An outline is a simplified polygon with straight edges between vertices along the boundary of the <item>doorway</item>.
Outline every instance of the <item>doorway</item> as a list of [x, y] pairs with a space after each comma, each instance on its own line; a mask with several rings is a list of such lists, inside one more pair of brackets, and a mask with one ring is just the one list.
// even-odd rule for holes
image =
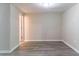
[[25, 35], [24, 24], [24, 16], [21, 14], [19, 14], [19, 43], [23, 43], [25, 39], [24, 35], [25, 37], [24, 33]]
[[20, 14], [19, 17], [19, 42], [22, 43], [29, 40], [29, 17], [25, 15]]

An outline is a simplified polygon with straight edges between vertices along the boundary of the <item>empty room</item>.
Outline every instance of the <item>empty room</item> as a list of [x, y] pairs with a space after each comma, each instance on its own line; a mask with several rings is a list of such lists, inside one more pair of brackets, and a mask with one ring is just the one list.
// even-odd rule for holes
[[77, 3], [0, 3], [0, 56], [79, 56], [79, 4]]

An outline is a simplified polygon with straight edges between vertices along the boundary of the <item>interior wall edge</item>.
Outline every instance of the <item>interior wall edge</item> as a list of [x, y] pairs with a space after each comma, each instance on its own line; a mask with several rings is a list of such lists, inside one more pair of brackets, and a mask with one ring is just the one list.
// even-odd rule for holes
[[9, 50], [9, 53], [13, 52], [13, 51], [21, 45], [17, 44], [16, 46]]
[[68, 43], [64, 40], [61, 41], [63, 42], [68, 46], [73, 49], [73, 50], [79, 54], [79, 50], [74, 47]]

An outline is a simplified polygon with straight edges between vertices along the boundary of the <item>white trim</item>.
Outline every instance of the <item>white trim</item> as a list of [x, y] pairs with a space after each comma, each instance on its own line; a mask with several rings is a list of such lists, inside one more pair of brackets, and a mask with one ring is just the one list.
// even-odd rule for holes
[[61, 42], [63, 42], [70, 47], [76, 52], [79, 54], [79, 50], [78, 50], [71, 45], [64, 41], [64, 40]]
[[0, 50], [0, 53], [10, 53], [14, 51], [17, 47], [19, 47], [20, 44], [17, 45], [13, 48], [10, 50]]
[[0, 53], [9, 53], [9, 50], [0, 50]]
[[12, 48], [9, 52], [10, 54], [12, 52], [22, 44], [25, 42], [23, 42], [16, 45], [16, 46]]
[[19, 47], [19, 44], [18, 44], [10, 50], [9, 53], [13, 52], [15, 49]]
[[60, 40], [55, 39], [43, 40], [39, 39], [41, 40], [25, 40], [25, 42], [32, 41], [63, 41], [59, 39]]

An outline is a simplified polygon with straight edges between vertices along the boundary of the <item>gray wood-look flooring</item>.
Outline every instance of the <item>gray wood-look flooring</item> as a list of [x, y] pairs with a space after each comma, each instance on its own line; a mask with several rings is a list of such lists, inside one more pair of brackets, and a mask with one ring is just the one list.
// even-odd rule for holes
[[60, 41], [33, 41], [29, 42], [26, 42], [22, 44], [15, 50], [11, 53], [9, 54], [0, 54], [2, 56], [79, 56], [79, 54], [77, 53], [72, 49], [62, 42]]

